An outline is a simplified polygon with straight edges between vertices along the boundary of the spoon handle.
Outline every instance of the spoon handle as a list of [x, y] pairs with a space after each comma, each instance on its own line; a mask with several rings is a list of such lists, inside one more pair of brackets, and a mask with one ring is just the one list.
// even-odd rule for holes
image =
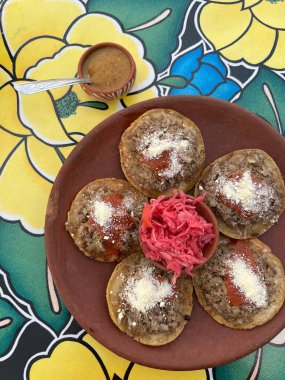
[[17, 91], [22, 94], [32, 94], [38, 92], [49, 90], [55, 88], [81, 83], [91, 83], [91, 80], [88, 78], [71, 78], [67, 79], [53, 79], [49, 80], [35, 81], [23, 83], [14, 83], [13, 85], [16, 91]]

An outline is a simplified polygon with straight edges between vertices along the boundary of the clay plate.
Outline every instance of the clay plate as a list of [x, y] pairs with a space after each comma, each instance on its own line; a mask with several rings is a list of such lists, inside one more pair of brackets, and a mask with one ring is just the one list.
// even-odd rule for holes
[[[168, 108], [173, 109], [192, 119], [200, 128], [204, 139], [206, 150], [206, 165], [217, 158], [233, 150], [247, 148], [261, 148], [274, 158], [284, 177], [285, 173], [285, 140], [273, 128], [260, 118], [237, 106], [226, 102], [206, 97], [184, 96], [169, 96], [146, 101], [127, 108], [113, 115], [101, 123], [80, 142], [65, 162], [54, 184], [48, 204], [45, 232], [48, 263], [58, 290], [65, 304], [80, 325], [99, 342], [117, 354], [142, 365], [163, 369], [180, 370], [191, 370], [221, 365], [239, 358], [255, 350], [266, 343], [285, 327], [285, 306], [269, 323], [249, 331], [240, 331], [221, 326], [210, 317], [199, 305], [195, 296], [191, 319], [179, 337], [171, 343], [160, 347], [150, 347], [139, 344], [118, 330], [109, 317], [105, 296], [105, 292], [108, 280], [114, 268], [114, 264], [101, 263], [90, 260], [79, 251], [66, 231], [64, 225], [72, 201], [79, 190], [89, 182], [97, 178], [108, 177], [124, 178], [120, 166], [118, 146], [121, 134], [130, 124], [143, 113], [153, 108]], [[272, 248], [274, 254], [279, 257], [285, 267], [285, 212], [278, 223], [260, 238]]]

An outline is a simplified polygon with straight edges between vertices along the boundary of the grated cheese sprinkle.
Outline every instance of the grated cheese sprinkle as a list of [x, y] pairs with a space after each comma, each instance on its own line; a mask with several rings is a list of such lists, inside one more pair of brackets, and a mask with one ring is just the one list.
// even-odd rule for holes
[[93, 217], [96, 222], [102, 227], [106, 227], [111, 223], [112, 219], [113, 209], [110, 204], [106, 203], [102, 201], [95, 200], [93, 203]]
[[127, 194], [126, 194], [123, 200], [123, 203], [127, 210], [132, 210], [134, 207], [135, 199], [135, 195]]
[[160, 171], [160, 175], [161, 175], [167, 178], [172, 178], [181, 171], [182, 167], [182, 163], [179, 159], [178, 155], [176, 153], [172, 153], [171, 157], [171, 161], [169, 166], [167, 169]]
[[123, 295], [125, 299], [131, 306], [133, 308], [140, 312], [145, 313], [152, 308], [157, 304], [163, 302], [168, 297], [172, 295], [173, 291], [172, 287], [170, 283], [165, 281], [161, 282], [153, 276], [153, 268], [144, 268], [140, 273], [141, 277], [137, 279], [132, 277], [128, 279], [125, 290]]
[[245, 171], [240, 179], [229, 179], [221, 175], [217, 180], [218, 190], [221, 194], [224, 194], [226, 198], [236, 204], [240, 204], [245, 211], [258, 213], [270, 209], [270, 199], [273, 195], [273, 189], [268, 186], [260, 183], [256, 183], [253, 181], [249, 171]]
[[191, 160], [185, 153], [190, 153], [190, 144], [188, 140], [180, 133], [173, 135], [168, 132], [166, 128], [161, 129], [150, 133], [144, 136], [141, 141], [139, 148], [146, 158], [153, 159], [158, 158], [166, 151], [170, 152], [170, 163], [169, 168], [159, 171], [160, 175], [167, 178], [172, 178], [181, 171], [184, 162], [191, 162]]
[[164, 151], [171, 150], [181, 150], [185, 149], [189, 146], [189, 142], [186, 140], [176, 140], [175, 142], [175, 138], [170, 140], [171, 139], [163, 139], [153, 138], [150, 142], [150, 144], [146, 150], [145, 153], [148, 158], [155, 158], [160, 156]]
[[237, 287], [247, 300], [248, 300], [252, 303], [257, 307], [263, 307], [267, 305], [267, 290], [265, 285], [257, 274], [251, 268], [245, 261], [240, 258], [228, 262], [230, 270], [230, 274], [232, 278], [233, 284]]

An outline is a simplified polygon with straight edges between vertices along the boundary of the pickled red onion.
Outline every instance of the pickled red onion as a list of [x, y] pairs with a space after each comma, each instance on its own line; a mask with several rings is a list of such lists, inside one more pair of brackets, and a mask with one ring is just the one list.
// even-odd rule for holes
[[203, 202], [204, 195], [194, 198], [181, 192], [174, 191], [172, 196], [161, 195], [156, 199], [151, 199], [150, 204], [145, 204], [146, 211], [139, 230], [140, 239], [142, 248], [146, 257], [157, 262], [167, 269], [174, 273], [172, 280], [174, 284], [183, 270], [189, 275], [193, 274], [194, 265], [199, 265], [205, 262], [202, 251], [206, 244], [210, 243], [215, 236], [212, 224], [207, 222], [196, 210], [197, 205]]

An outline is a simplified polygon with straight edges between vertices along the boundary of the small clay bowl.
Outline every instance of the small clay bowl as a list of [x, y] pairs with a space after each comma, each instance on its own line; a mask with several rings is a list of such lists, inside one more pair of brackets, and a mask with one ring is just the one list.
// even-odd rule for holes
[[[88, 77], [88, 62], [90, 65], [90, 58], [93, 54], [98, 53], [99, 49], [102, 51], [105, 48], [113, 48], [112, 50], [116, 49], [122, 53], [127, 59], [129, 63], [129, 73], [126, 74], [125, 79], [119, 86], [112, 86], [112, 82], [111, 77], [114, 73], [110, 74], [110, 89], [101, 89], [92, 84], [83, 83], [81, 86], [84, 91], [93, 98], [103, 100], [108, 100], [108, 101], [124, 97], [130, 90], [134, 84], [136, 73], [136, 68], [134, 60], [131, 55], [123, 46], [113, 43], [109, 42], [105, 42], [94, 45], [87, 49], [80, 59], [78, 66], [78, 78]], [[104, 65], [104, 69], [108, 70], [110, 68], [110, 64], [106, 64], [108, 65]], [[96, 58], [99, 59], [104, 59], [102, 58]], [[122, 77], [120, 74], [120, 78]]]
[[[215, 216], [209, 207], [203, 202], [199, 204], [198, 204], [196, 208], [199, 215], [203, 217], [207, 222], [212, 224], [213, 228], [214, 235], [215, 235], [212, 241], [205, 246], [203, 250], [203, 255], [206, 260], [203, 264], [195, 265], [194, 267], [194, 271], [201, 267], [207, 262], [209, 261], [214, 254], [217, 248], [219, 240], [219, 233], [218, 224]], [[163, 271], [171, 272], [170, 270], [166, 268], [159, 262], [152, 260], [153, 264], [160, 269], [165, 270]], [[181, 271], [184, 272], [184, 270]]]

